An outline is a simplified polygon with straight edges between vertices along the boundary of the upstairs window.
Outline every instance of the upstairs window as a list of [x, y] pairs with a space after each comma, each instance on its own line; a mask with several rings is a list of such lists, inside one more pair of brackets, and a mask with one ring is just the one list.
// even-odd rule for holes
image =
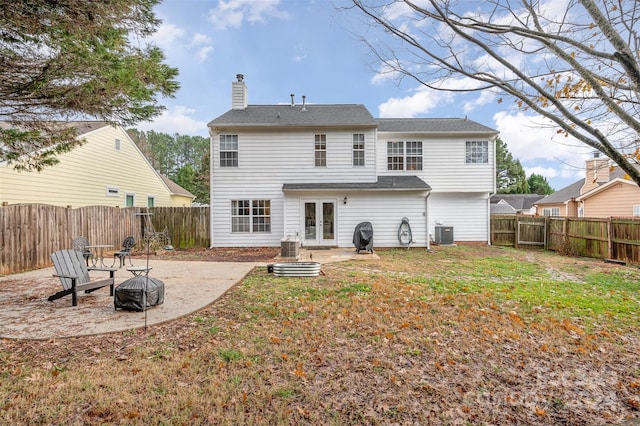
[[238, 167], [238, 135], [220, 135], [220, 167]]
[[327, 154], [326, 149], [326, 134], [315, 134], [315, 167], [326, 167], [326, 158]]
[[465, 164], [488, 164], [488, 141], [466, 141]]
[[387, 141], [387, 170], [406, 170], [410, 171], [421, 170], [423, 169], [423, 162], [422, 141]]
[[353, 166], [358, 167], [365, 167], [365, 134], [353, 134]]
[[270, 207], [270, 200], [232, 200], [231, 203], [231, 231], [234, 233], [248, 233], [250, 232], [259, 233], [271, 232]]

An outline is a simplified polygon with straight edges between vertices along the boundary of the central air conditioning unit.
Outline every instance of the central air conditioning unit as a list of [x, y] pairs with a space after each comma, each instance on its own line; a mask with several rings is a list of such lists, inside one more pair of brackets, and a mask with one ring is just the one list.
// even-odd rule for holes
[[443, 245], [449, 245], [454, 244], [454, 234], [452, 226], [435, 226], [435, 243]]

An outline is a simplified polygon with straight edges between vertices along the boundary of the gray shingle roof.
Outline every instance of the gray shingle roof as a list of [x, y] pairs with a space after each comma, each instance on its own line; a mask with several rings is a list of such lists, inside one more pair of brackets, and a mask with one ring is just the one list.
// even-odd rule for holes
[[379, 123], [378, 131], [385, 132], [405, 132], [428, 133], [459, 133], [463, 132], [474, 133], [483, 133], [493, 135], [498, 133], [497, 131], [481, 124], [465, 118], [379, 118], [375, 120]]
[[411, 190], [430, 191], [431, 187], [421, 179], [415, 176], [379, 176], [377, 182], [367, 183], [356, 182], [334, 183], [292, 183], [283, 185], [283, 191], [308, 190], [399, 190]]
[[578, 181], [551, 194], [537, 201], [535, 204], [553, 204], [562, 203], [569, 200], [577, 197], [580, 195], [580, 191], [585, 182], [584, 178]]
[[535, 202], [545, 197], [543, 195], [533, 194], [494, 194], [490, 200], [491, 204], [497, 203], [501, 200], [503, 200], [515, 209], [519, 211], [531, 209], [535, 203]]
[[307, 104], [304, 109], [301, 105], [249, 105], [245, 110], [230, 110], [210, 122], [208, 127], [225, 126], [252, 126], [256, 127], [267, 126], [343, 126], [341, 125], [376, 127], [377, 122], [365, 107], [359, 104], [323, 105]]

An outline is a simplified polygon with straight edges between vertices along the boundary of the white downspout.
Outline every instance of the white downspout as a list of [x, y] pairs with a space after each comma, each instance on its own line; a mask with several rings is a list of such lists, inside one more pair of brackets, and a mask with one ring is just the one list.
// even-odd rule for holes
[[431, 191], [428, 191], [426, 196], [425, 199], [425, 215], [426, 225], [425, 229], [426, 237], [426, 249], [431, 251], [430, 244], [429, 221], [429, 217], [428, 200], [431, 194]]

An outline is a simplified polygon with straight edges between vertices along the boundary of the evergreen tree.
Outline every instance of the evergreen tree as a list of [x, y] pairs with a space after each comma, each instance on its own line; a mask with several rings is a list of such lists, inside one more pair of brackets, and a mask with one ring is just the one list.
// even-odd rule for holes
[[551, 194], [555, 191], [550, 185], [545, 177], [534, 173], [530, 175], [528, 179], [528, 183], [530, 190], [531, 188], [531, 193], [542, 195], [547, 195]]
[[496, 185], [498, 193], [509, 194], [528, 194], [530, 191], [525, 172], [519, 160], [514, 159], [512, 155], [508, 150], [505, 142], [498, 138], [496, 142]]
[[158, 0], [69, 0], [65, 1], [31, 0], [0, 3], [0, 49], [2, 60], [0, 64], [0, 120], [7, 121], [12, 126], [0, 129], [0, 160], [10, 161], [17, 169], [38, 170], [57, 162], [56, 155], [70, 150], [81, 143], [74, 127], [66, 125], [68, 121], [94, 119], [120, 124], [125, 126], [148, 120], [160, 114], [165, 108], [158, 103], [158, 96], [172, 96], [179, 88], [176, 78], [179, 71], [164, 64], [164, 55], [160, 49], [152, 45], [138, 42], [156, 31], [160, 22], [152, 11]]

